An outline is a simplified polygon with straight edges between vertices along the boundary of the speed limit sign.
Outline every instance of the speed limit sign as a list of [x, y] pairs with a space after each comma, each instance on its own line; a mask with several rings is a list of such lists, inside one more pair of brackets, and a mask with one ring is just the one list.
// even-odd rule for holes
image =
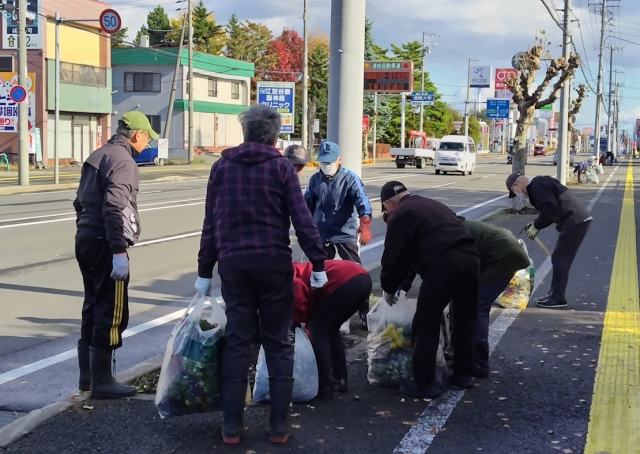
[[108, 34], [115, 34], [120, 30], [122, 23], [121, 19], [119, 15], [115, 10], [111, 9], [106, 9], [101, 13], [100, 18], [100, 25], [103, 31]]

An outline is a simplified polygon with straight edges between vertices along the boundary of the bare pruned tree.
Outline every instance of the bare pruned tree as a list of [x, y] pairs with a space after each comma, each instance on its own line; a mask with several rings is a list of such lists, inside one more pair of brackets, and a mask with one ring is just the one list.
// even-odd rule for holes
[[[543, 80], [534, 90], [533, 86], [544, 55], [546, 57], [546, 44], [543, 38], [536, 38], [536, 44], [526, 51], [526, 57], [522, 59], [518, 77], [511, 76], [506, 79], [505, 83], [513, 94], [512, 101], [516, 106], [519, 113], [514, 144], [513, 172], [525, 173], [527, 131], [533, 120], [535, 110], [552, 103], [556, 101], [562, 88], [568, 79], [574, 75], [576, 69], [580, 64], [580, 54], [572, 54], [567, 60], [563, 57], [551, 59]], [[543, 99], [549, 88], [551, 92]]]

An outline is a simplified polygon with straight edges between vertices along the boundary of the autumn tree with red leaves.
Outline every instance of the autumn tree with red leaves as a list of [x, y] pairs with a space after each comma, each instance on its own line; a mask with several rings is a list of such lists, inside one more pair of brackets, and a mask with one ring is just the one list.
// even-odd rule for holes
[[273, 57], [272, 62], [268, 70], [273, 71], [264, 75], [264, 79], [276, 81], [298, 82], [301, 78], [303, 67], [303, 54], [304, 42], [302, 37], [294, 30], [285, 28], [280, 36], [272, 39], [269, 43], [267, 54]]

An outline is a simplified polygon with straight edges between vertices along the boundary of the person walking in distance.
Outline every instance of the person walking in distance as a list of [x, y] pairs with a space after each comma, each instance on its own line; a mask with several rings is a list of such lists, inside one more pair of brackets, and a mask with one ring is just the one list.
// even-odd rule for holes
[[507, 177], [506, 184], [511, 199], [517, 197], [523, 199], [528, 196], [529, 201], [539, 212], [538, 218], [526, 226], [524, 230], [530, 239], [535, 239], [540, 231], [555, 223], [559, 236], [551, 258], [553, 268], [551, 287], [549, 294], [536, 300], [538, 306], [545, 308], [566, 308], [567, 302], [565, 294], [569, 278], [570, 270], [578, 250], [589, 230], [592, 218], [586, 206], [577, 198], [575, 194], [557, 180], [548, 176], [540, 176], [530, 179], [519, 173], [513, 173]]
[[290, 430], [288, 417], [293, 387], [293, 351], [288, 335], [294, 305], [292, 252], [290, 248], [289, 229], [292, 222], [300, 246], [311, 262], [310, 287], [321, 288], [327, 281], [324, 263], [326, 256], [317, 228], [306, 205], [295, 169], [274, 146], [280, 133], [281, 118], [275, 110], [265, 105], [254, 105], [239, 116], [245, 140], [243, 144], [223, 151], [222, 158], [212, 166], [207, 188], [205, 211], [198, 262], [198, 277], [194, 286], [199, 293], [210, 294], [213, 269], [217, 263], [226, 309], [225, 348], [222, 354], [222, 381], [224, 420], [222, 429], [223, 443], [236, 445], [245, 431], [243, 415], [252, 347], [258, 320], [261, 342], [264, 348], [269, 375], [271, 441], [278, 444], [287, 442]]
[[122, 346], [122, 334], [128, 323], [128, 287], [130, 272], [127, 248], [134, 245], [139, 237], [141, 228], [137, 208], [137, 196], [139, 185], [139, 171], [134, 159], [147, 145], [149, 140], [158, 138], [145, 115], [137, 111], [131, 111], [124, 114], [118, 124], [115, 135], [102, 147], [92, 153], [83, 164], [77, 195], [73, 204], [77, 217], [77, 231], [75, 239], [75, 253], [83, 279], [85, 295], [82, 311], [81, 335], [77, 347], [80, 372], [79, 387], [81, 391], [90, 391], [91, 398], [115, 398], [131, 396], [136, 393], [136, 388], [118, 383], [113, 376], [111, 363], [114, 351]]
[[456, 328], [453, 332], [454, 360], [454, 372], [450, 379], [450, 386], [455, 389], [467, 389], [473, 387], [473, 354], [477, 315], [480, 260], [471, 235], [448, 207], [434, 200], [411, 194], [401, 182], [391, 180], [381, 188], [381, 199], [387, 225], [380, 278], [385, 300], [391, 305], [397, 302], [397, 292], [411, 271], [415, 271], [423, 279], [411, 328], [412, 358], [414, 383], [401, 386], [400, 391], [404, 394], [417, 397], [434, 398], [445, 392], [435, 378], [436, 357], [439, 344], [441, 318], [445, 308], [450, 301], [453, 309], [453, 321]]

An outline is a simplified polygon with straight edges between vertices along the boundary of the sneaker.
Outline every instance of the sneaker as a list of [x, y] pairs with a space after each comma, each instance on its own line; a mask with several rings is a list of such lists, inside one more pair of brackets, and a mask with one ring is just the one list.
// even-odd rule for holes
[[536, 302], [538, 303], [543, 302], [547, 302], [549, 300], [550, 296], [550, 294], [547, 294], [547, 295], [540, 297], [536, 298]]
[[547, 300], [538, 301], [537, 304], [540, 307], [545, 308], [549, 308], [553, 309], [558, 308], [566, 308], [567, 304], [566, 300], [562, 301], [555, 300], [551, 300], [550, 298], [545, 299]]
[[405, 384], [400, 386], [400, 392], [405, 395], [412, 397], [435, 399], [443, 394], [445, 390], [435, 379], [430, 384], [420, 389], [419, 389], [415, 383]]

